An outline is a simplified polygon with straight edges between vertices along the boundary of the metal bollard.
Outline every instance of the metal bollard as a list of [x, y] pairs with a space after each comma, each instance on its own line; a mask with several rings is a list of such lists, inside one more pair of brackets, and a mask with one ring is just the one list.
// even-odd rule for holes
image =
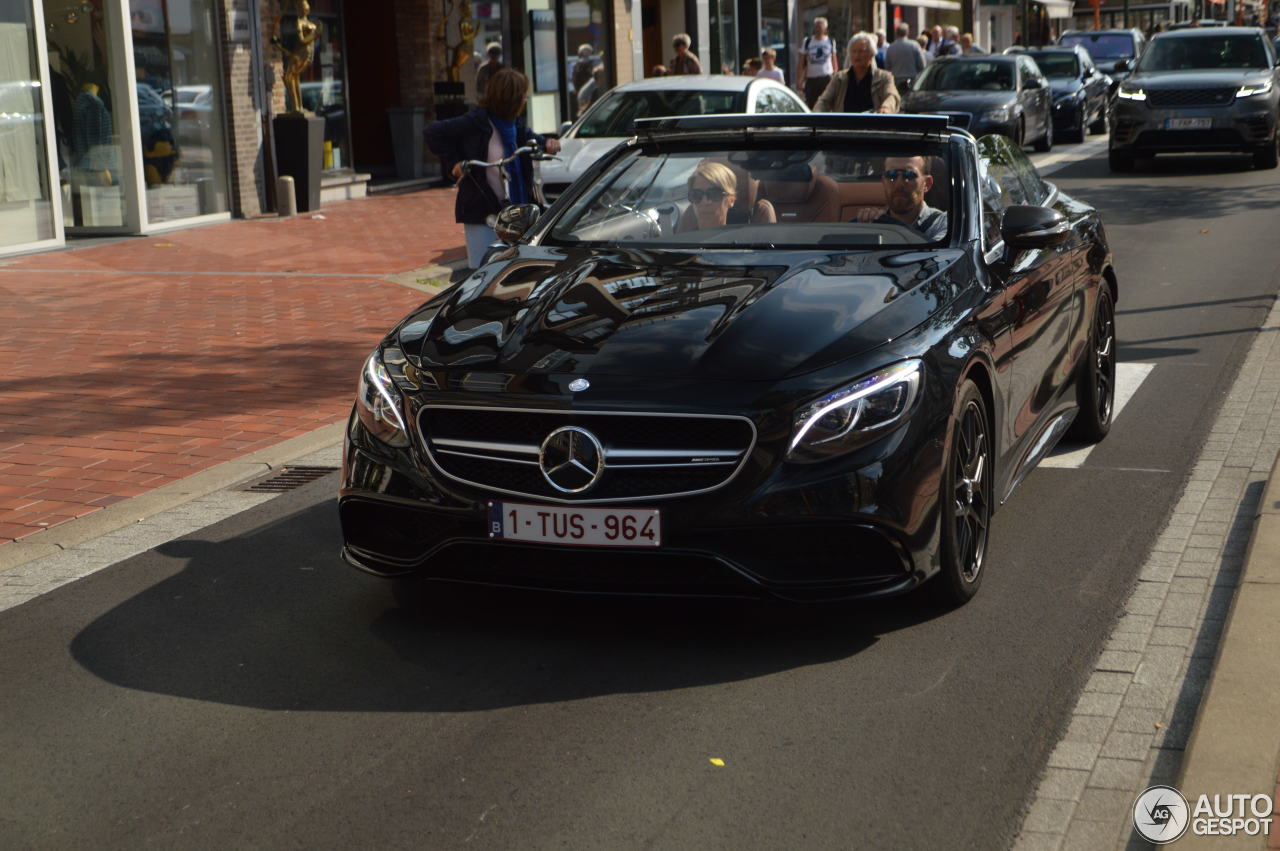
[[276, 183], [276, 199], [278, 216], [282, 218], [297, 216], [297, 200], [295, 192], [295, 182], [293, 176], [285, 175], [277, 178]]

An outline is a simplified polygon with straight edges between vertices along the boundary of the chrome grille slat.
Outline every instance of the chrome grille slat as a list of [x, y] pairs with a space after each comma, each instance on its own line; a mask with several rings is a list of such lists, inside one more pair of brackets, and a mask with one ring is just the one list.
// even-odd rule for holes
[[[457, 405], [428, 405], [418, 414], [418, 429], [433, 467], [448, 478], [494, 492], [551, 502], [581, 504], [649, 500], [702, 493], [722, 487], [739, 474], [757, 440], [755, 427], [749, 418], [736, 415], [598, 411], [561, 411]], [[566, 424], [588, 429], [601, 440], [606, 461], [599, 480], [588, 491], [570, 494], [555, 490], [546, 482], [535, 460], [547, 435]]]

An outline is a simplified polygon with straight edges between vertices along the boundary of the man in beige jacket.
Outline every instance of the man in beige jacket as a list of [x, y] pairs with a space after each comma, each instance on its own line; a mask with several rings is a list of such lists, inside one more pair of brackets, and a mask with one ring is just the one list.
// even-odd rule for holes
[[873, 65], [877, 39], [869, 33], [861, 32], [854, 35], [848, 42], [848, 68], [836, 73], [814, 106], [815, 112], [864, 112], [897, 113], [901, 102], [892, 74]]

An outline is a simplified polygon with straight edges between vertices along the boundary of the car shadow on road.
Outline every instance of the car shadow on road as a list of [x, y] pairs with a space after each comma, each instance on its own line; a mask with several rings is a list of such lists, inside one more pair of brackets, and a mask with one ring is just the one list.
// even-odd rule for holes
[[475, 590], [441, 595], [416, 614], [394, 606], [386, 581], [357, 573], [334, 558], [339, 545], [332, 502], [325, 502], [248, 532], [210, 535], [225, 523], [201, 531], [203, 538], [181, 538], [66, 588], [91, 602], [110, 573], [116, 582], [136, 582], [138, 592], [98, 616], [71, 641], [71, 655], [92, 674], [124, 688], [262, 709], [325, 711], [471, 711], [629, 692], [663, 691], [743, 680], [848, 658], [873, 646], [881, 635], [940, 616], [945, 610], [915, 595], [871, 603], [797, 607], [746, 602], [607, 598]]

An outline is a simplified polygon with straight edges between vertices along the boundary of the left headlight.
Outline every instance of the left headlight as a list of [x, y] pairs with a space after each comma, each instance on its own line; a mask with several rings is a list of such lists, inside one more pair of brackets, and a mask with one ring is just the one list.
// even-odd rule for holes
[[1272, 91], [1273, 85], [1272, 80], [1266, 80], [1260, 82], [1242, 85], [1236, 93], [1236, 98], [1267, 94]]
[[405, 447], [409, 445], [408, 431], [403, 418], [400, 392], [383, 358], [381, 349], [375, 349], [365, 362], [361, 370], [357, 391], [356, 408], [360, 421], [371, 434], [383, 442], [396, 447]]
[[983, 114], [983, 119], [995, 122], [1004, 122], [1008, 120], [1010, 116], [1010, 107], [1006, 106], [1000, 106], [986, 110]]
[[911, 408], [918, 394], [923, 372], [922, 361], [908, 360], [886, 368], [830, 393], [800, 408], [794, 418], [794, 433], [787, 455], [793, 460], [815, 460], [845, 451], [870, 436], [876, 435], [901, 420]]

